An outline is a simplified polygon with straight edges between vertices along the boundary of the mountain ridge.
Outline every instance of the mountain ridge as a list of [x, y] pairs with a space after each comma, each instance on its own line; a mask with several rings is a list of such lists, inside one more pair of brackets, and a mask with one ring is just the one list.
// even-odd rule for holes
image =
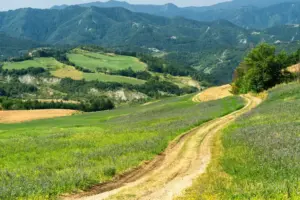
[[[100, 2], [95, 2], [83, 4], [79, 4], [78, 6], [87, 7], [93, 6], [106, 8], [113, 7], [122, 7], [133, 12], [138, 12], [167, 17], [175, 17], [179, 16], [198, 21], [212, 21], [220, 19], [225, 19], [239, 26], [246, 28], [257, 28], [261, 29], [268, 28], [274, 25], [280, 25], [292, 23], [300, 23], [300, 16], [296, 13], [300, 13], [300, 0], [290, 0], [292, 1], [280, 0], [264, 1], [252, 0], [251, 2], [242, 0], [235, 0], [235, 1], [220, 3], [212, 6], [200, 7], [179, 7], [174, 4], [154, 5], [132, 4], [125, 2], [116, 1]], [[51, 8], [55, 9], [63, 9], [69, 6], [57, 6]]]

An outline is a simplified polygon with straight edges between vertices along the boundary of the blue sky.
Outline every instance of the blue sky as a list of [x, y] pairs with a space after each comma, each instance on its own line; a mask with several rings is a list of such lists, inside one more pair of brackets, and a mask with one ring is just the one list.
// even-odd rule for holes
[[[1, 1], [0, 6], [0, 10], [5, 11], [3, 10], [15, 9], [24, 7], [43, 8], [48, 8], [54, 5], [69, 4], [76, 4], [88, 2], [93, 2], [98, 0], [0, 0]], [[127, 2], [137, 4], [156, 4], [173, 3], [179, 6], [199, 6], [210, 5], [215, 4], [220, 2], [229, 1], [227, 0], [127, 0]]]

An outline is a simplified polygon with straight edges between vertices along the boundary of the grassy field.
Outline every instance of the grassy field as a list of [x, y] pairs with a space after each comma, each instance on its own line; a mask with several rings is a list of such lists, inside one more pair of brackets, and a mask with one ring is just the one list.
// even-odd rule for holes
[[28, 60], [20, 62], [5, 62], [3, 66], [4, 69], [8, 69], [10, 70], [14, 69], [18, 70], [22, 69], [26, 69], [30, 67], [40, 67], [53, 71], [62, 68], [64, 65], [53, 58], [36, 58], [32, 60]]
[[[79, 71], [72, 66], [65, 65], [59, 62], [53, 58], [35, 58], [34, 60], [30, 60], [19, 62], [5, 62], [3, 68], [6, 69], [18, 69], [16, 70], [25, 69], [31, 67], [41, 67], [46, 69], [49, 70], [52, 75], [59, 78], [67, 78], [67, 77], [71, 78], [75, 80], [80, 80], [85, 79], [89, 81], [94, 80], [98, 80], [104, 82], [116, 82], [134, 84], [142, 84], [146, 82], [143, 80], [138, 79], [129, 77], [113, 75], [108, 75], [101, 73], [84, 73], [80, 71]], [[88, 61], [86, 60], [82, 60], [82, 63]], [[121, 59], [120, 62], [122, 62]], [[136, 58], [131, 58], [134, 59]]]
[[35, 121], [10, 125], [0, 124], [0, 199], [45, 199], [54, 198], [60, 194], [86, 188], [94, 184], [109, 180], [117, 173], [121, 173], [138, 165], [143, 161], [151, 159], [165, 149], [170, 141], [180, 134], [207, 121], [234, 111], [242, 107], [245, 101], [238, 97], [230, 97], [220, 100], [198, 104], [191, 101], [192, 95], [187, 96], [170, 98], [149, 104], [130, 107], [125, 107], [110, 111], [91, 113], [60, 118]]
[[94, 71], [98, 68], [106, 68], [112, 70], [119, 70], [131, 68], [135, 71], [142, 71], [146, 70], [146, 64], [142, 63], [138, 59], [134, 57], [118, 55], [110, 54], [105, 54], [89, 52], [82, 51], [79, 53], [74, 53], [68, 54], [68, 57], [70, 61], [81, 67]]
[[300, 116], [300, 86], [298, 82], [286, 85], [281, 85], [271, 90], [266, 101], [250, 113], [245, 115], [232, 125], [227, 128], [222, 135], [221, 138], [217, 138], [214, 148], [214, 159], [206, 174], [195, 181], [194, 186], [186, 191], [185, 196], [177, 199], [265, 199], [299, 199], [300, 193], [300, 147], [299, 142], [300, 126], [299, 122]]
[[114, 82], [127, 83], [136, 85], [137, 84], [142, 84], [146, 82], [143, 80], [138, 79], [129, 77], [113, 75], [109, 75], [101, 73], [83, 73], [83, 79], [84, 77], [87, 81], [98, 80], [102, 82]]
[[54, 71], [51, 71], [51, 74], [56, 77], [61, 78], [70, 78], [74, 80], [79, 80], [83, 79], [85, 73], [84, 73], [80, 71], [79, 71], [72, 66], [68, 66], [66, 65], [62, 68], [60, 68]]

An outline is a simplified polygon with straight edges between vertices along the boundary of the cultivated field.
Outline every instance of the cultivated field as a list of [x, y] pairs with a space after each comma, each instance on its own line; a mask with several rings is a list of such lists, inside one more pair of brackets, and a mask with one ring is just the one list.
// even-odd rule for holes
[[51, 118], [65, 116], [71, 115], [79, 111], [70, 110], [56, 109], [48, 109], [46, 110], [28, 110], [8, 111], [0, 111], [0, 123], [16, 123], [34, 120], [41, 119]]
[[92, 71], [96, 71], [97, 68], [104, 68], [112, 70], [119, 70], [131, 68], [135, 71], [142, 71], [146, 70], [146, 64], [141, 62], [136, 58], [134, 57], [118, 55], [110, 54], [95, 53], [91, 52], [81, 51], [80, 53], [76, 53], [68, 54], [68, 57], [70, 61], [81, 67], [88, 69]]
[[83, 77], [88, 81], [96, 80], [104, 82], [112, 82], [127, 83], [136, 85], [137, 84], [142, 84], [146, 82], [146, 81], [134, 78], [122, 76], [113, 75], [109, 75], [102, 73], [83, 73]]
[[1, 157], [0, 170], [0, 199], [15, 199], [19, 198], [32, 199], [47, 199], [54, 198], [58, 195], [65, 193], [73, 192], [90, 187], [92, 185], [109, 180], [113, 177], [139, 165], [144, 161], [153, 159], [158, 154], [165, 150], [169, 142], [179, 135], [192, 128], [215, 118], [225, 115], [242, 107], [245, 102], [239, 97], [228, 97], [224, 99], [210, 102], [198, 103], [192, 102], [192, 94], [187, 96], [170, 98], [152, 104], [120, 108], [115, 110], [95, 113], [89, 113], [67, 117], [42, 120], [10, 125], [0, 124], [0, 153]]
[[[16, 69], [18, 70], [22, 69], [26, 69], [30, 67], [41, 67], [49, 70], [52, 75], [59, 78], [71, 78], [75, 80], [79, 80], [86, 79], [87, 81], [98, 80], [104, 82], [114, 82], [134, 84], [142, 84], [146, 81], [138, 79], [129, 77], [113, 75], [109, 75], [101, 73], [86, 73], [79, 71], [72, 66], [65, 65], [57, 61], [53, 58], [35, 58], [34, 60], [30, 60], [19, 62], [8, 62], [4, 63], [4, 69], [11, 69], [9, 70]], [[80, 60], [80, 64], [88, 66], [90, 61], [87, 60], [92, 60], [92, 58]], [[136, 59], [130, 56], [125, 64], [129, 62], [131, 57], [132, 62], [136, 63]], [[114, 63], [120, 66], [124, 66], [121, 64], [122, 60], [119, 60], [119, 63]], [[144, 64], [139, 63], [140, 66]]]
[[52, 75], [59, 78], [70, 78], [74, 80], [82, 80], [84, 76], [85, 73], [82, 72], [77, 70], [72, 66], [69, 66], [65, 65], [64, 67], [51, 72]]
[[299, 199], [300, 156], [299, 139], [300, 128], [299, 124], [300, 114], [300, 85], [296, 83], [286, 85], [282, 85], [270, 90], [268, 97], [265, 102], [255, 109], [250, 113], [243, 116], [225, 130], [222, 134], [221, 138], [217, 138], [214, 148], [214, 159], [206, 174], [198, 179], [195, 183], [193, 187], [186, 191], [186, 195], [178, 199], [221, 199]]
[[3, 66], [4, 69], [8, 69], [10, 70], [14, 69], [18, 70], [22, 69], [26, 69], [30, 67], [40, 67], [53, 71], [62, 68], [64, 65], [53, 58], [35, 58], [32, 60], [28, 60], [20, 62], [5, 62]]

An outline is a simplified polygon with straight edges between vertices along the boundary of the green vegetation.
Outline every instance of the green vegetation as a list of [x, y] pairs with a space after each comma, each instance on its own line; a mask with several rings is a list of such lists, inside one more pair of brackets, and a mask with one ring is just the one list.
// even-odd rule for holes
[[32, 60], [27, 60], [19, 62], [5, 62], [3, 66], [3, 69], [13, 70], [14, 68], [15, 70], [26, 69], [32, 67], [40, 67], [53, 71], [64, 67], [64, 65], [53, 58], [35, 58]]
[[233, 85], [233, 93], [261, 92], [270, 88], [282, 82], [291, 80], [292, 75], [286, 71], [286, 68], [293, 64], [299, 63], [300, 54], [300, 50], [289, 56], [283, 51], [277, 54], [275, 46], [271, 46], [267, 44], [261, 44], [255, 48], [246, 56], [244, 60], [236, 70], [235, 73], [235, 79]]
[[86, 112], [93, 112], [97, 111], [110, 110], [114, 108], [115, 107], [112, 101], [109, 99], [105, 97], [96, 97], [94, 98], [93, 98], [88, 101], [83, 101], [79, 103], [68, 103], [62, 101], [58, 102], [50, 101], [52, 102], [43, 102], [36, 100], [34, 101], [30, 100], [26, 100], [6, 98], [0, 98], [0, 104], [2, 109], [7, 110], [23, 110], [44, 109], [67, 109], [78, 110]]
[[12, 78], [12, 80], [8, 83], [4, 83], [0, 82], [0, 98], [1, 96], [14, 97], [19, 97], [23, 95], [21, 94], [28, 93], [33, 93], [37, 92], [38, 88], [36, 86], [29, 84], [24, 84], [20, 82], [17, 78]]
[[68, 57], [71, 62], [83, 68], [85, 68], [95, 72], [99, 69], [105, 69], [106, 71], [110, 71], [122, 70], [130, 68], [134, 71], [143, 71], [146, 69], [146, 65], [138, 60], [137, 58], [133, 57], [120, 55], [110, 54], [99, 53], [80, 51], [80, 53], [74, 53], [68, 54]]
[[187, 96], [170, 98], [151, 104], [131, 107], [125, 107], [111, 111], [107, 111], [54, 119], [43, 120], [11, 125], [0, 125], [0, 153], [1, 157], [0, 170], [0, 199], [32, 198], [49, 199], [60, 194], [86, 188], [94, 184], [110, 180], [115, 173], [119, 174], [138, 165], [145, 160], [149, 160], [164, 150], [170, 141], [180, 134], [207, 121], [231, 112], [242, 107], [244, 103], [240, 97], [231, 97], [221, 100], [199, 104], [191, 102], [192, 94]]
[[[214, 150], [214, 154], [215, 158], [207, 173], [199, 179], [191, 189], [186, 192], [186, 196], [181, 199], [286, 199], [299, 199], [300, 154], [299, 145], [299, 122], [300, 97], [299, 93], [300, 87], [299, 83], [292, 83], [278, 86], [270, 90], [267, 100], [250, 113], [239, 118], [235, 123], [231, 125], [222, 133], [221, 144], [217, 144]], [[223, 145], [223, 148], [218, 148]]]
[[129, 77], [114, 75], [109, 75], [101, 73], [84, 73], [83, 76], [84, 79], [88, 81], [97, 80], [103, 82], [114, 82], [125, 83], [137, 85], [135, 84], [142, 84], [146, 82], [143, 80], [138, 79]]

